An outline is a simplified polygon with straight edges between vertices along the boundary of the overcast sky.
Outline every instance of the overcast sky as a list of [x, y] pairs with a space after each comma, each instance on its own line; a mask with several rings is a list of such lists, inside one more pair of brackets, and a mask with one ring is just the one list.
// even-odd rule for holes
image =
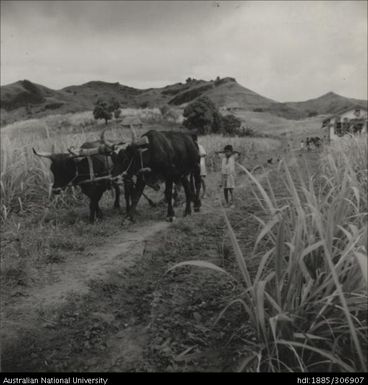
[[1, 85], [25, 79], [56, 89], [93, 80], [115, 82], [139, 88], [155, 87], [183, 81], [188, 77], [207, 80], [227, 76], [235, 77], [240, 84], [261, 94], [279, 101], [297, 101], [316, 97], [331, 91], [350, 97], [367, 99], [367, 1], [288, 1], [284, 2], [268, 1], [171, 1], [126, 1], [2, 1], [1, 6]]

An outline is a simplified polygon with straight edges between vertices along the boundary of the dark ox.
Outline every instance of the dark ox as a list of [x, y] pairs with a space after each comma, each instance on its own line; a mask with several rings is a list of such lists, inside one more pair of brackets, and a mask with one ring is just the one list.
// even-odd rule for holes
[[[120, 208], [120, 190], [118, 184], [108, 179], [97, 179], [108, 176], [113, 165], [110, 158], [102, 154], [106, 149], [107, 142], [104, 137], [103, 131], [100, 141], [90, 142], [85, 142], [82, 146], [79, 154], [71, 153], [50, 153], [38, 152], [33, 148], [34, 154], [40, 157], [44, 157], [51, 160], [51, 164], [50, 169], [54, 178], [52, 189], [53, 194], [58, 194], [68, 186], [71, 185], [75, 186], [79, 185], [82, 191], [90, 200], [89, 206], [90, 210], [89, 220], [92, 224], [96, 218], [102, 218], [102, 212], [99, 206], [99, 202], [103, 194], [107, 189], [114, 188], [115, 192], [114, 208]], [[92, 182], [84, 183], [91, 179], [89, 162], [85, 155], [89, 155], [93, 166], [94, 177], [98, 180]], [[116, 144], [110, 143], [108, 145], [109, 150], [113, 149]]]
[[[149, 131], [140, 138], [137, 139], [134, 130], [132, 130], [132, 142], [125, 149], [120, 151], [114, 157], [114, 167], [112, 171], [113, 176], [123, 175], [125, 179], [130, 180], [136, 177], [136, 184], [130, 183], [130, 189], [125, 193], [131, 196], [131, 203], [128, 208], [127, 214], [130, 219], [134, 220], [136, 207], [145, 187], [152, 180], [165, 182], [165, 197], [168, 205], [167, 216], [168, 221], [172, 221], [175, 217], [172, 201], [173, 187], [174, 184], [182, 184], [185, 193], [186, 201], [184, 216], [191, 214], [191, 202], [194, 202], [194, 211], [199, 211], [201, 206], [200, 197], [201, 178], [200, 177], [200, 158], [198, 148], [191, 137], [187, 134], [176, 132], [160, 132], [153, 130]], [[191, 181], [188, 179], [191, 175]]]

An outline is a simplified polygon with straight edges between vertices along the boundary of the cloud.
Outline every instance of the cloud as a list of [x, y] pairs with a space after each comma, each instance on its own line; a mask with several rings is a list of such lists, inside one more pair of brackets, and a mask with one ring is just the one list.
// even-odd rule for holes
[[162, 86], [172, 82], [184, 81], [188, 76], [212, 80], [217, 76], [233, 76], [244, 86], [276, 100], [301, 100], [318, 96], [328, 91], [333, 91], [352, 97], [367, 98], [367, 32], [367, 2], [316, 1], [306, 2], [244, 2], [228, 1], [224, 2], [164, 1], [132, 2], [105, 1], [89, 2], [81, 1], [65, 2], [1, 1], [1, 8], [1, 78], [3, 84], [26, 78], [53, 88], [58, 88], [91, 80], [118, 81], [123, 84], [142, 88]]

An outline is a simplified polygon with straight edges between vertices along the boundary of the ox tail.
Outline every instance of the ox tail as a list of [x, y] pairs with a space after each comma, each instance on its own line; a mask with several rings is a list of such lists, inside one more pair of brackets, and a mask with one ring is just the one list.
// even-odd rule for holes
[[194, 204], [195, 202], [195, 190], [194, 175], [192, 172], [190, 175], [190, 188], [191, 200]]

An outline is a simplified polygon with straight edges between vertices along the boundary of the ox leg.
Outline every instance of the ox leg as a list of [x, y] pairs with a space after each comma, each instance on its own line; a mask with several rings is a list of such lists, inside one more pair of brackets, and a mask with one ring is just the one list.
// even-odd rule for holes
[[89, 197], [90, 201], [89, 206], [90, 210], [89, 219], [90, 223], [94, 223], [96, 217], [101, 218], [102, 217], [102, 213], [100, 208], [99, 207], [98, 203], [101, 198], [102, 195], [105, 190], [105, 188], [100, 188], [97, 186], [89, 186], [89, 188], [84, 187], [84, 189], [82, 188], [83, 193], [84, 193]]
[[135, 187], [133, 190], [132, 199], [132, 203], [130, 209], [128, 213], [128, 217], [133, 221], [135, 220], [136, 211], [136, 207], [143, 193], [145, 187], [145, 183], [143, 179], [139, 177], [138, 178]]
[[172, 203], [172, 195], [173, 181], [172, 179], [168, 179], [167, 181], [166, 179], [166, 197], [168, 205], [167, 218], [167, 220], [171, 222], [174, 220], [175, 216], [175, 215]]
[[98, 219], [102, 219], [103, 218], [103, 214], [99, 206], [99, 204], [97, 201], [96, 206], [96, 216]]
[[184, 177], [181, 179], [185, 194], [186, 200], [186, 204], [184, 213], [184, 217], [188, 215], [191, 215], [191, 203], [193, 199], [193, 196], [189, 181], [188, 181], [187, 177]]
[[133, 184], [131, 180], [132, 179], [125, 179], [124, 182], [124, 194], [126, 209], [126, 215], [129, 215], [129, 213], [131, 206], [131, 202], [133, 191]]
[[168, 190], [167, 183], [165, 183], [164, 199], [164, 202], [167, 203], [169, 202], [169, 194]]
[[130, 210], [131, 206], [131, 191], [128, 190], [130, 189], [125, 188], [124, 193], [125, 197], [126, 209], [126, 213], [128, 214]]
[[90, 208], [90, 212], [89, 219], [90, 223], [94, 223], [96, 215], [96, 204], [97, 204], [96, 200], [92, 199], [90, 199], [89, 208]]
[[174, 184], [173, 189], [173, 193], [172, 198], [173, 196], [173, 203], [174, 201], [173, 205], [174, 207], [178, 207], [179, 205], [179, 197], [178, 190], [176, 186], [176, 184]]
[[103, 218], [103, 214], [99, 206], [99, 202], [102, 196], [106, 189], [104, 188], [106, 187], [99, 187], [96, 192], [95, 201], [95, 210], [96, 216], [98, 219], [102, 219]]
[[114, 208], [120, 208], [120, 189], [118, 184], [114, 183], [113, 186], [113, 187], [115, 191], [115, 195]]

